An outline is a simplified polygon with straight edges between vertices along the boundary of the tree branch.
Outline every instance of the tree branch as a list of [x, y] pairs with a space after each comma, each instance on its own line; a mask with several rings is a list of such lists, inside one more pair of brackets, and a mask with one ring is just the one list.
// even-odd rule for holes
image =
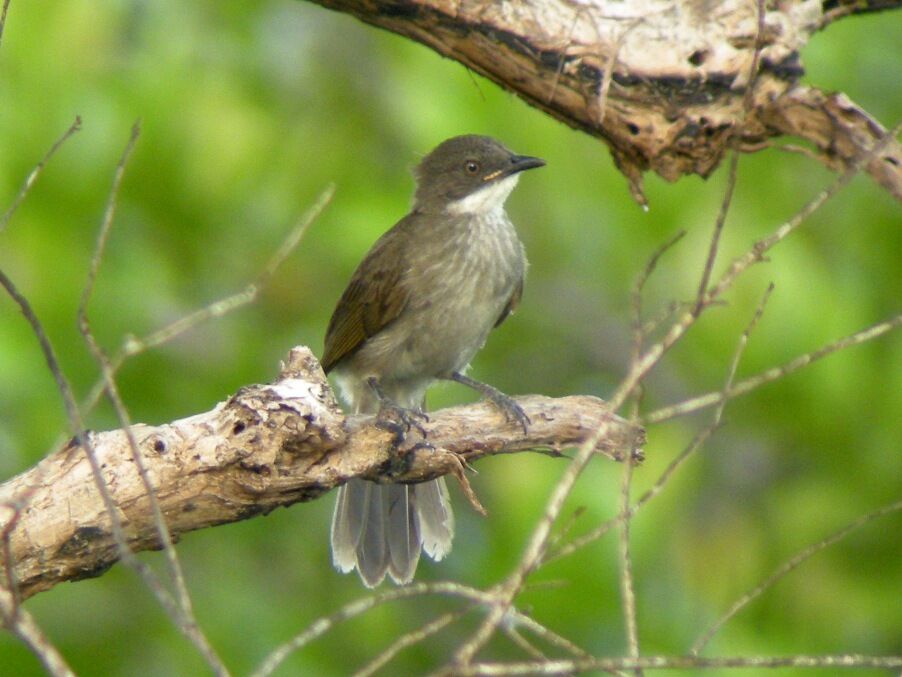
[[[826, 11], [836, 11], [836, 5], [790, 0], [768, 6], [759, 33], [756, 3], [738, 0], [715, 3], [648, 0], [625, 3], [619, 0], [509, 0], [487, 3], [452, 0], [312, 0], [421, 43], [479, 73], [564, 123], [606, 141], [636, 200], [643, 205], [642, 174], [650, 169], [671, 182], [688, 173], [708, 177], [731, 147], [748, 153], [767, 148], [772, 137], [790, 133], [814, 144], [818, 161], [835, 170], [845, 168], [883, 135], [881, 126], [843, 95], [824, 95], [814, 88], [797, 86], [804, 71], [798, 52], [823, 25]], [[895, 198], [902, 200], [902, 147], [895, 142], [865, 168]], [[880, 9], [900, 6], [897, 2], [880, 2]]]
[[[315, 499], [353, 477], [389, 482], [422, 482], [451, 472], [460, 476], [462, 465], [487, 455], [539, 448], [557, 454], [560, 448], [580, 443], [602, 426], [607, 430], [597, 446], [600, 452], [622, 459], [644, 443], [644, 431], [611, 413], [603, 401], [586, 395], [554, 399], [534, 395], [517, 399], [533, 422], [525, 435], [488, 404], [482, 403], [432, 413], [425, 428], [430, 448], [415, 448], [407, 455], [392, 448], [392, 434], [373, 426], [373, 416], [344, 416], [336, 403], [318, 361], [306, 347], [293, 349], [275, 384], [246, 386], [210, 411], [159, 426], [133, 425], [127, 432], [135, 438], [174, 542], [184, 532], [266, 514], [278, 507]], [[22, 600], [59, 583], [101, 575], [120, 558], [108, 516], [82, 449], [74, 441], [29, 470], [0, 485], [0, 528], [15, 520], [8, 543]], [[161, 548], [146, 487], [136, 470], [126, 431], [87, 432], [132, 551]]]

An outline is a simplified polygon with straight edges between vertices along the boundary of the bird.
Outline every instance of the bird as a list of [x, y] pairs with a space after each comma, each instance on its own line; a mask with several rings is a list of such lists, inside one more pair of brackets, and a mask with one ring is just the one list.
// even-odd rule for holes
[[[503, 206], [524, 171], [546, 165], [541, 158], [515, 154], [492, 137], [469, 134], [446, 139], [420, 161], [414, 170], [416, 187], [410, 212], [377, 240], [356, 269], [335, 308], [327, 328], [321, 365], [334, 379], [343, 400], [354, 413], [377, 414], [377, 424], [402, 436], [425, 417], [425, 392], [432, 383], [442, 380], [455, 381], [475, 390], [498, 407], [509, 422], [527, 430], [529, 420], [519, 405], [497, 389], [463, 374], [493, 328], [501, 324], [520, 303], [527, 265], [524, 247]], [[377, 587], [387, 576], [400, 585], [412, 582], [422, 550], [436, 562], [450, 553], [454, 531], [454, 518], [444, 478], [416, 484], [380, 484], [355, 477], [339, 487], [331, 527], [332, 564], [344, 574], [356, 569], [366, 587]]]

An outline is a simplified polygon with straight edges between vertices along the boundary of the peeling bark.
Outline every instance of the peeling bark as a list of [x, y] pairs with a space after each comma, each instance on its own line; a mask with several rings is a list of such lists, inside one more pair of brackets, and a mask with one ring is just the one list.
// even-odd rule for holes
[[[868, 114], [842, 95], [827, 95], [797, 84], [804, 71], [798, 53], [812, 35], [833, 20], [852, 13], [900, 7], [900, 0], [863, 3], [809, 0], [789, 0], [767, 3], [759, 36], [757, 2], [746, 0], [644, 0], [626, 3], [616, 0], [510, 0], [488, 3], [459, 0], [313, 0], [323, 6], [353, 15], [365, 22], [413, 39], [481, 74], [554, 117], [607, 143], [636, 200], [643, 205], [642, 174], [650, 169], [671, 182], [688, 173], [708, 177], [731, 147], [748, 152], [762, 149], [770, 138], [789, 133], [814, 144], [816, 157], [831, 169], [847, 168], [870, 149], [885, 132]], [[866, 168], [873, 178], [896, 198], [902, 200], [902, 148], [894, 141]], [[842, 116], [854, 118], [852, 124], [824, 125], [835, 117], [840, 96]]]
[[[644, 441], [644, 432], [609, 411], [604, 401], [584, 395], [557, 399], [531, 395], [517, 400], [532, 421], [527, 435], [518, 425], [509, 423], [490, 405], [483, 403], [433, 412], [424, 427], [430, 447], [400, 454], [392, 445], [392, 435], [374, 425], [372, 416], [345, 416], [336, 403], [318, 361], [307, 348], [294, 348], [275, 383], [245, 387], [210, 411], [160, 426], [137, 424], [131, 428], [174, 541], [185, 532], [266, 514], [278, 507], [315, 499], [355, 476], [382, 482], [421, 482], [449, 473], [460, 475], [463, 464], [487, 455], [534, 449], [555, 450], [580, 443], [600, 427], [604, 429], [597, 449], [618, 459], [634, 454]], [[83, 448], [73, 441], [32, 468], [0, 485], [0, 534], [9, 531], [9, 550], [22, 600], [57, 584], [101, 575], [120, 558], [109, 520]], [[125, 431], [86, 432], [120, 516], [132, 552], [161, 547], [145, 488], [137, 472]], [[421, 438], [414, 430], [405, 446], [412, 449]]]

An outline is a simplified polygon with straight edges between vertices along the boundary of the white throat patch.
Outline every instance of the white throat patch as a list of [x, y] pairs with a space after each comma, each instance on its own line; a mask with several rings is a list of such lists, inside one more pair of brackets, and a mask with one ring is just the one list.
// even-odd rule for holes
[[506, 200], [517, 184], [520, 174], [516, 173], [495, 182], [490, 183], [471, 194], [459, 200], [449, 203], [446, 209], [447, 213], [458, 215], [468, 214], [472, 215], [487, 214], [502, 209]]

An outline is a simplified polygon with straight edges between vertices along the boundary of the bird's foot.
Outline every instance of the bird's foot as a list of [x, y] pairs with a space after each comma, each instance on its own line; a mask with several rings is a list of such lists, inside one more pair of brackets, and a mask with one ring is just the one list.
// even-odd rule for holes
[[391, 432], [394, 436], [394, 448], [400, 447], [411, 428], [416, 428], [425, 439], [426, 431], [419, 421], [429, 422], [429, 416], [419, 408], [406, 408], [399, 405], [384, 391], [377, 377], [368, 377], [367, 383], [377, 397], [380, 404], [379, 412], [376, 417], [375, 425], [379, 428]]
[[531, 421], [522, 408], [514, 399], [497, 390], [493, 389], [495, 393], [486, 394], [486, 398], [490, 400], [504, 415], [508, 422], [519, 424], [522, 427], [524, 434], [528, 433], [528, 427]]
[[513, 399], [492, 386], [470, 378], [458, 372], [453, 372], [448, 378], [480, 392], [484, 398], [492, 402], [504, 415], [508, 422], [519, 424], [523, 430], [524, 434], [528, 433], [528, 427], [531, 421], [519, 404]]
[[381, 403], [375, 422], [375, 426], [383, 430], [390, 432], [394, 435], [393, 446], [398, 449], [404, 442], [409, 431], [414, 427], [425, 438], [427, 433], [420, 421], [429, 422], [428, 414], [418, 409], [406, 408], [400, 406], [388, 399], [384, 399]]

